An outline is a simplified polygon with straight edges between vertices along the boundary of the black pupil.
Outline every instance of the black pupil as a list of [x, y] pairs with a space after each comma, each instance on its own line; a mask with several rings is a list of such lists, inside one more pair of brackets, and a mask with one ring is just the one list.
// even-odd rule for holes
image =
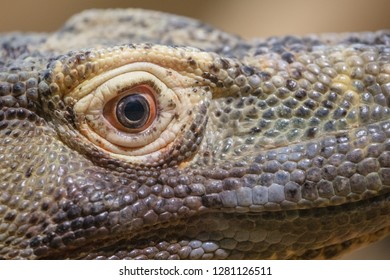
[[146, 98], [140, 94], [133, 94], [123, 98], [118, 102], [117, 109], [117, 118], [121, 124], [128, 128], [139, 128], [143, 126], [147, 121], [149, 116], [150, 110], [148, 102]]
[[144, 105], [138, 100], [134, 100], [127, 103], [126, 104], [124, 110], [124, 114], [126, 118], [133, 122], [140, 121], [144, 116], [146, 111]]

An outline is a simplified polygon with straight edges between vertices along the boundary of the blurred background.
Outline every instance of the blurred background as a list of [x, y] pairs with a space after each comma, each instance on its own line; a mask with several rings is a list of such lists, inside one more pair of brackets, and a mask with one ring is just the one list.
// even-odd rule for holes
[[[367, 31], [382, 29], [390, 29], [390, 0], [338, 0], [316, 1], [295, 0], [291, 1], [273, 0], [243, 0], [239, 1], [225, 0], [202, 1], [198, 0], [167, 0], [163, 1], [151, 0], [128, 0], [62, 1], [42, 0], [28, 1], [14, 0], [1, 3], [0, 32], [19, 31], [52, 32], [58, 29], [72, 15], [86, 9], [95, 8], [120, 8], [133, 7], [156, 10], [192, 17], [208, 23], [225, 31], [237, 34], [245, 38], [258, 37], [265, 37], [275, 35], [301, 35], [311, 33], [338, 32]], [[390, 259], [390, 237], [388, 239], [352, 254], [345, 256], [345, 259]]]
[[4, 32], [13, 30], [49, 32], [54, 31], [60, 27], [67, 18], [81, 10], [93, 8], [113, 8], [136, 7], [168, 12], [196, 18], [229, 32], [235, 33], [247, 38], [255, 36], [260, 37], [275, 35], [299, 35], [311, 33], [364, 31], [390, 28], [390, 0], [335, 0], [319, 1], [297, 0], [288, 1], [276, 0], [243, 0], [239, 1], [225, 0], [204, 1], [200, 0], [167, 0], [163, 1], [149, 0], [130, 0], [60, 1], [41, 0], [29, 1], [14, 0], [12, 1], [3, 1], [1, 5], [0, 32]]

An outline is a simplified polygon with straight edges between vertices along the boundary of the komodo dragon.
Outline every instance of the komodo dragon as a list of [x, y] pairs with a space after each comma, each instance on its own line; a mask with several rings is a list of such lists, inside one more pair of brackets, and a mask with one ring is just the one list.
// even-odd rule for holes
[[57, 32], [50, 34], [2, 33], [0, 41], [0, 256], [5, 259], [127, 259], [297, 259], [334, 258], [344, 252], [385, 237], [390, 230], [390, 31], [260, 39], [244, 40], [191, 19], [155, 12], [132, 9], [128, 10], [87, 11], [73, 17]]

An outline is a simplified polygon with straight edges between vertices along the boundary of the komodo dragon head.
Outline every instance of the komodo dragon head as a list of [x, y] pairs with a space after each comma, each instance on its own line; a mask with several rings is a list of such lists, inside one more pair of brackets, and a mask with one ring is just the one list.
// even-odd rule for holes
[[126, 258], [147, 259], [332, 258], [349, 249], [377, 240], [388, 234], [390, 227], [390, 114], [389, 107], [390, 85], [390, 32], [256, 39], [247, 41], [187, 18], [140, 10], [92, 10], [76, 16], [54, 34], [2, 34], [0, 42], [0, 257], [5, 258]]

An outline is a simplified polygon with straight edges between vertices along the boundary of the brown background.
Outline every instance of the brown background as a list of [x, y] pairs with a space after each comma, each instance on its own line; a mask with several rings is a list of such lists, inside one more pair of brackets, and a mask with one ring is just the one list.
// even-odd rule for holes
[[39, 31], [43, 32], [54, 31], [60, 27], [64, 21], [72, 15], [82, 10], [92, 8], [138, 7], [163, 11], [197, 18], [225, 30], [245, 37], [293, 34], [297, 35], [310, 33], [331, 32], [363, 31], [390, 28], [390, 0], [328, 0], [324, 1], [294, 0], [290, 1], [272, 0], [243, 0], [239, 1], [223, 0], [204, 1], [200, 0], [167, 0], [163, 1], [141, 0], [128, 0], [64, 1], [42, 0], [28, 1], [12, 0], [1, 3], [0, 32], [15, 30], [28, 31]]
[[[246, 38], [288, 34], [299, 35], [310, 33], [337, 32], [366, 31], [382, 29], [390, 29], [390, 0], [347, 0], [308, 1], [300, 0], [291, 1], [271, 0], [256, 1], [252, 0], [243, 0], [239, 1], [225, 0], [202, 1], [198, 0], [167, 0], [163, 1], [141, 0], [131, 0], [61, 1], [45, 0], [27, 1], [13, 0], [1, 4], [0, 27], [0, 32], [17, 31], [28, 31], [51, 32], [57, 29], [72, 15], [85, 9], [94, 8], [113, 8], [136, 7], [163, 11], [196, 18], [222, 29], [242, 36]], [[347, 258], [390, 259], [390, 239], [370, 247], [369, 250], [361, 250], [356, 254], [347, 256]]]

